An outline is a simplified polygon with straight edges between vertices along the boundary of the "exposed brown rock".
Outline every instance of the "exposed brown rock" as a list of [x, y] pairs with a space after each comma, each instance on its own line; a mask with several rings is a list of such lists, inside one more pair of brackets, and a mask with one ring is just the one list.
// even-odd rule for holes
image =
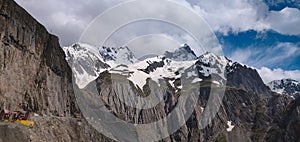
[[72, 85], [72, 73], [70, 68], [64, 59], [65, 57], [64, 53], [61, 49], [57, 37], [48, 33], [46, 29], [28, 14], [25, 10], [20, 7], [12, 0], [2, 0], [0, 3], [0, 71], [0, 107], [12, 110], [16, 109], [17, 104], [21, 103], [24, 110], [42, 114], [65, 114], [65, 116], [70, 116], [76, 111], [75, 102]]

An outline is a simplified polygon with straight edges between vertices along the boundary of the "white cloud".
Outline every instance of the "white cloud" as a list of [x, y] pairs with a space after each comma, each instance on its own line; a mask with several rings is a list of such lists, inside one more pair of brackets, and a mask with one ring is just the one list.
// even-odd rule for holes
[[259, 68], [262, 67], [266, 66], [271, 67], [275, 67], [282, 66], [288, 62], [289, 62], [295, 59], [300, 56], [300, 49], [297, 45], [290, 43], [280, 43], [273, 47], [249, 47], [245, 49], [237, 49], [228, 57], [231, 59], [235, 61], [239, 62]]
[[234, 32], [246, 31], [251, 29], [255, 30], [260, 31], [267, 29], [271, 29], [283, 34], [296, 35], [300, 35], [300, 27], [297, 25], [300, 25], [300, 11], [295, 8], [286, 8], [279, 11], [268, 11], [268, 6], [264, 2], [260, 1], [254, 2], [250, 0], [209, 0], [211, 1], [203, 0], [198, 0], [196, 3], [194, 0], [192, 8], [204, 17], [210, 25], [215, 31], [219, 31], [225, 34], [230, 30]]
[[250, 59], [251, 61], [251, 55], [253, 55], [253, 51], [250, 50], [250, 48], [246, 49], [236, 49], [232, 54], [230, 58], [231, 60], [236, 61], [241, 63], [245, 63], [249, 62]]
[[278, 12], [273, 11], [271, 12], [270, 12], [268, 16], [265, 20], [266, 22], [270, 24], [270, 25], [274, 30], [284, 34], [296, 35], [300, 35], [300, 12], [298, 9], [294, 8], [285, 8]]
[[[293, 8], [286, 8], [280, 11], [268, 11], [267, 5], [261, 1], [243, 0], [175, 0], [178, 2], [187, 7], [188, 7], [204, 17], [213, 30], [225, 33], [231, 30], [236, 32], [249, 30], [250, 29], [258, 30], [271, 29], [284, 34], [296, 35], [300, 35], [300, 30], [298, 25], [300, 25], [300, 10]], [[86, 26], [97, 16], [107, 9], [115, 5], [128, 0], [54, 0], [15, 0], [21, 5], [42, 23], [46, 26], [48, 30], [59, 36], [62, 44], [64, 45], [68, 45], [78, 41], [79, 37]], [[178, 15], [174, 15], [176, 16], [180, 15], [180, 11], [178, 11]]]
[[[177, 0], [177, 1], [195, 11], [203, 16], [211, 27], [216, 31], [220, 31], [224, 33], [228, 32], [230, 30], [237, 32], [252, 29], [257, 30], [272, 29], [283, 34], [300, 35], [300, 10], [293, 8], [286, 8], [279, 11], [268, 11], [268, 6], [261, 1], [254, 2], [251, 0]], [[62, 44], [64, 45], [68, 45], [78, 41], [79, 37], [84, 29], [95, 17], [108, 8], [126, 0], [15, 0], [39, 21], [46, 26], [48, 30], [59, 36]], [[285, 71], [281, 69], [276, 69], [272, 70], [265, 67], [279, 63], [294, 57], [299, 57], [299, 48], [295, 45], [288, 43], [282, 43], [273, 48], [257, 48], [239, 49], [232, 53], [231, 58], [237, 61], [260, 68], [259, 72], [266, 83], [274, 79], [291, 78], [300, 80], [300, 70], [290, 71]], [[171, 34], [172, 38], [181, 42], [183, 41], [188, 43], [193, 46], [198, 46], [191, 37], [183, 34]], [[137, 33], [133, 33], [127, 37], [135, 37]], [[159, 30], [155, 33], [165, 33], [167, 32]], [[145, 28], [145, 30], [154, 31], [149, 27]], [[162, 26], [162, 29], [167, 29]], [[136, 31], [142, 33], [144, 32], [138, 31]]]
[[136, 58], [140, 58], [153, 56], [162, 55], [166, 52], [164, 51], [173, 51], [179, 47], [180, 45], [180, 43], [179, 43], [171, 37], [167, 36], [163, 34], [159, 34], [161, 35], [151, 35], [141, 36], [136, 38], [132, 40], [126, 44], [134, 54]]
[[41, 23], [48, 29], [48, 31], [59, 36], [62, 45], [69, 45], [77, 42], [81, 34], [85, 28], [95, 17], [108, 8], [119, 3], [125, 0], [14, 0], [24, 8]]
[[229, 30], [232, 30], [236, 32], [249, 30], [250, 29], [255, 29], [260, 30], [268, 28], [268, 25], [261, 21], [265, 14], [267, 10], [267, 6], [262, 2], [254, 3], [244, 0], [209, 0], [211, 1], [203, 0], [199, 0], [198, 4], [193, 6], [194, 10], [198, 11], [208, 22], [215, 31], [221, 31], [225, 33]]
[[262, 78], [265, 83], [268, 83], [274, 80], [278, 80], [290, 78], [296, 80], [300, 81], [300, 70], [296, 70], [288, 71], [278, 68], [279, 69], [273, 69], [273, 70], [266, 67], [261, 67], [263, 68], [258, 69], [257, 68], [258, 72]]

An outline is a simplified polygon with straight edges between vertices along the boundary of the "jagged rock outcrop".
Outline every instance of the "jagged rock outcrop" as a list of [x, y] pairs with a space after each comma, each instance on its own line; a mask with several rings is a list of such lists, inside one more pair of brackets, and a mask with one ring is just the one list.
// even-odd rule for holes
[[270, 89], [266, 86], [256, 70], [252, 68], [245, 66], [247, 65], [242, 65], [238, 63], [234, 63], [232, 66], [228, 66], [227, 69], [228, 74], [227, 75], [227, 85], [230, 86], [254, 92], [262, 95], [271, 94], [271, 93]]
[[164, 54], [166, 58], [173, 59], [171, 60], [178, 61], [182, 61], [195, 60], [197, 57], [193, 50], [188, 46], [190, 45], [185, 44], [180, 47], [180, 48], [173, 52], [167, 52]]
[[[48, 33], [46, 29], [27, 13], [24, 9], [19, 6], [12, 0], [1, 0], [0, 3], [0, 109], [7, 109], [11, 111], [22, 110], [40, 115], [31, 118], [36, 124], [31, 128], [15, 123], [6, 123], [0, 122], [0, 142], [15, 141], [22, 141], [26, 142], [33, 141], [93, 141], [106, 139], [83, 119], [75, 119], [73, 114], [81, 112], [77, 107], [72, 82], [72, 71], [65, 59], [65, 55], [59, 44], [58, 38]], [[55, 117], [62, 114], [65, 117]]]

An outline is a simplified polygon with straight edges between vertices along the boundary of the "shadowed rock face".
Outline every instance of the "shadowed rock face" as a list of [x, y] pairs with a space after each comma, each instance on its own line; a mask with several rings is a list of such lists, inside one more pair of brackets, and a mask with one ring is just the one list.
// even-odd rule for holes
[[[266, 86], [256, 70], [240, 64], [236, 63], [233, 64], [235, 65], [228, 67], [227, 66], [228, 73], [227, 77], [228, 83], [227, 81], [227, 86], [230, 86], [238, 88], [245, 90], [254, 92], [262, 95], [271, 94], [271, 93], [270, 89]], [[231, 70], [234, 69], [234, 71], [232, 72], [228, 71]]]
[[300, 98], [298, 98], [289, 105], [284, 113], [281, 114], [281, 117], [277, 118], [275, 121], [275, 122], [270, 129], [266, 137], [266, 140], [271, 142], [272, 141], [284, 142], [287, 141], [299, 142], [300, 140], [300, 134], [299, 136], [300, 130]]

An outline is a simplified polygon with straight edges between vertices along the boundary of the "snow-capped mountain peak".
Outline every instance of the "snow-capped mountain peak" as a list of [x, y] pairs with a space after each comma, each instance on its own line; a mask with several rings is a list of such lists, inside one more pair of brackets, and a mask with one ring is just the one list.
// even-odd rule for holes
[[175, 61], [188, 61], [195, 60], [197, 57], [193, 50], [191, 49], [189, 45], [185, 44], [183, 45], [179, 48], [177, 49], [173, 52], [168, 52], [170, 51], [165, 52], [164, 57], [171, 59]]
[[99, 49], [99, 53], [102, 59], [103, 57], [104, 61], [112, 61], [117, 64], [125, 64], [123, 65], [131, 64], [137, 61], [137, 60], [134, 55], [129, 49], [128, 47], [121, 47], [117, 48], [111, 47], [103, 47]]
[[233, 61], [228, 60], [225, 56], [219, 56], [215, 54], [210, 52], [206, 52], [206, 53], [198, 57], [198, 59], [207, 64], [209, 63], [211, 64], [215, 64], [217, 62], [228, 63]]
[[277, 93], [279, 94], [291, 96], [291, 97], [296, 98], [300, 96], [300, 82], [292, 79], [284, 79], [280, 80], [276, 80], [272, 81], [271, 82], [267, 84], [272, 91]]
[[85, 86], [92, 80], [96, 79], [100, 73], [107, 69], [112, 67], [108, 64], [97, 54], [97, 50], [95, 50], [95, 47], [85, 44], [74, 44], [71, 46], [67, 47], [63, 47], [63, 49], [66, 55], [66, 59], [69, 64], [72, 68], [72, 70], [76, 79], [76, 81], [77, 85], [81, 88]]
[[231, 61], [226, 58], [225, 56], [221, 56], [215, 55], [216, 54], [210, 52], [206, 52], [206, 53], [198, 57], [197, 60], [196, 64], [199, 69], [198, 69], [204, 76], [208, 76], [212, 74], [219, 74], [219, 75], [221, 78], [226, 80], [225, 74], [226, 68], [229, 64], [230, 66]]
[[143, 87], [149, 79], [160, 85], [161, 81], [167, 81], [172, 86], [176, 88], [174, 81], [180, 79], [187, 79], [194, 83], [204, 80], [214, 79], [214, 84], [225, 85], [227, 72], [230, 67], [234, 71], [234, 63], [223, 56], [219, 56], [208, 52], [198, 57], [196, 55], [192, 49], [186, 44], [183, 45], [173, 52], [167, 52], [163, 55], [149, 58], [141, 61], [138, 61], [128, 47], [121, 47], [117, 48], [109, 47], [102, 47], [98, 48], [84, 44], [75, 44], [72, 46], [63, 48], [67, 56], [66, 58], [72, 68], [76, 78], [76, 82], [80, 88], [84, 88], [89, 83], [97, 78], [102, 72], [107, 71], [112, 74], [125, 75], [128, 80], [132, 81], [135, 86], [142, 89]]

